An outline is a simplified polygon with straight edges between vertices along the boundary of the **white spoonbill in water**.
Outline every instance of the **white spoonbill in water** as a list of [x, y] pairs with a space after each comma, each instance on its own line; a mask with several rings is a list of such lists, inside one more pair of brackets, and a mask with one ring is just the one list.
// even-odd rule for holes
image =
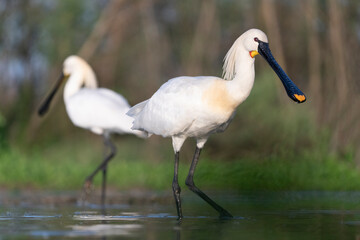
[[277, 74], [282, 82], [289, 97], [296, 102], [300, 103], [305, 101], [306, 97], [290, 79], [275, 60], [270, 51], [266, 34], [257, 29], [250, 29], [244, 33], [237, 39], [224, 58], [223, 74], [224, 79], [211, 76], [202, 76], [194, 77], [184, 76], [171, 79], [160, 87], [151, 98], [132, 107], [128, 113], [134, 120], [132, 129], [141, 130], [149, 134], [154, 134], [172, 138], [173, 147], [175, 154], [175, 163], [172, 187], [179, 219], [183, 217], [181, 205], [180, 193], [181, 189], [178, 183], [179, 152], [185, 140], [190, 137], [195, 138], [197, 142], [195, 152], [185, 184], [194, 192], [219, 212], [221, 218], [232, 218], [231, 214], [211, 199], [195, 185], [193, 179], [196, 167], [198, 163], [201, 150], [211, 134], [224, 131], [234, 116], [236, 107], [248, 97], [252, 89], [255, 76], [254, 64], [257, 53], [263, 56]]
[[68, 116], [74, 125], [83, 128], [88, 129], [96, 134], [103, 135], [105, 147], [109, 148], [109, 152], [98, 167], [85, 180], [84, 188], [85, 194], [90, 188], [94, 177], [101, 169], [103, 174], [101, 201], [103, 205], [105, 200], [106, 180], [107, 166], [109, 161], [113, 158], [116, 152], [116, 148], [110, 138], [110, 133], [129, 134], [133, 134], [143, 138], [147, 135], [143, 132], [131, 129], [133, 119], [125, 114], [130, 108], [130, 106], [125, 98], [119, 94], [111, 90], [104, 88], [98, 88], [96, 77], [94, 72], [87, 62], [77, 56], [68, 56], [63, 63], [63, 70], [53, 89], [44, 101], [38, 111], [39, 116], [44, 115], [47, 111], [51, 101], [64, 80], [68, 79], [64, 89], [64, 100]]

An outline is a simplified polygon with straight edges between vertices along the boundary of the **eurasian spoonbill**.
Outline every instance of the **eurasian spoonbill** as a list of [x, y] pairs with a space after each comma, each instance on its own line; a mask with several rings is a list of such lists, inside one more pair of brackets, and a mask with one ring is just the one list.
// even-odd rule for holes
[[211, 76], [202, 76], [194, 77], [184, 76], [171, 79], [160, 87], [151, 98], [136, 105], [129, 110], [128, 115], [134, 118], [132, 129], [144, 131], [149, 134], [161, 135], [165, 137], [172, 137], [173, 148], [175, 153], [175, 163], [172, 187], [179, 219], [183, 218], [180, 195], [181, 190], [178, 181], [179, 152], [185, 140], [189, 137], [193, 137], [197, 140], [196, 150], [185, 182], [189, 189], [199, 196], [219, 212], [220, 217], [233, 217], [230, 213], [216, 203], [198, 188], [195, 186], [193, 178], [202, 148], [212, 133], [223, 132], [234, 117], [236, 107], [248, 97], [252, 89], [255, 76], [254, 61], [257, 54], [263, 56], [277, 74], [282, 82], [289, 97], [296, 102], [300, 103], [306, 100], [305, 96], [286, 74], [271, 54], [266, 34], [257, 29], [250, 29], [241, 35], [234, 43], [224, 58], [223, 73], [224, 79]]
[[103, 135], [105, 146], [111, 151], [105, 157], [99, 166], [85, 180], [84, 188], [85, 194], [90, 188], [94, 177], [101, 169], [103, 174], [101, 202], [104, 204], [105, 199], [106, 181], [107, 164], [115, 156], [116, 149], [110, 138], [110, 133], [129, 134], [133, 134], [140, 137], [147, 136], [143, 132], [131, 129], [133, 119], [125, 114], [130, 109], [130, 105], [124, 97], [114, 91], [104, 88], [98, 88], [96, 77], [94, 72], [87, 62], [78, 56], [68, 56], [63, 63], [63, 70], [53, 89], [44, 101], [38, 111], [39, 116], [43, 116], [47, 111], [51, 101], [64, 80], [68, 79], [64, 89], [64, 100], [68, 116], [74, 125], [83, 128], [88, 129], [96, 134]]

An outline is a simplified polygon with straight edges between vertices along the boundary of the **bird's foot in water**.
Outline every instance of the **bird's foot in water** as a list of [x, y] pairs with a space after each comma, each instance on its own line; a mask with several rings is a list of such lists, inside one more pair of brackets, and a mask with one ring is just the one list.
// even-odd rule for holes
[[89, 195], [93, 192], [94, 188], [93, 184], [92, 183], [92, 179], [86, 179], [84, 185], [83, 183], [83, 187], [80, 201], [81, 201], [82, 204], [85, 204], [87, 202]]
[[230, 213], [225, 210], [221, 212], [219, 218], [225, 220], [234, 218], [233, 217]]

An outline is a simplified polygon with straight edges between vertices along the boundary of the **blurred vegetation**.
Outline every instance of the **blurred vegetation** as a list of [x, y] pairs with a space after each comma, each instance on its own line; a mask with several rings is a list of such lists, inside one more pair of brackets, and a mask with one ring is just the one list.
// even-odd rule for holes
[[[201, 185], [211, 188], [254, 189], [327, 189], [341, 190], [360, 189], [359, 173], [357, 168], [360, 164], [359, 85], [357, 78], [359, 74], [360, 26], [360, 2], [333, 0], [302, 1], [274, 0], [241, 1], [229, 0], [176, 1], [82, 0], [46, 0], [12, 1], [0, 0], [0, 137], [0, 185], [6, 187], [78, 188], [85, 178], [101, 160], [103, 148], [101, 137], [73, 126], [66, 114], [61, 94], [57, 95], [48, 115], [43, 119], [36, 116], [36, 108], [60, 72], [63, 60], [69, 55], [77, 54], [88, 60], [96, 72], [100, 85], [122, 93], [132, 105], [148, 98], [168, 79], [181, 75], [221, 75], [222, 59], [237, 37], [250, 28], [256, 27], [266, 32], [274, 55], [293, 80], [307, 94], [308, 102], [298, 105], [288, 99], [277, 77], [261, 57], [257, 57], [255, 86], [249, 98], [239, 107], [235, 118], [225, 133], [212, 136], [206, 146], [195, 177]], [[110, 169], [110, 183], [122, 188], [134, 186], [156, 188], [169, 188], [172, 180], [173, 158], [170, 140], [155, 136], [145, 141], [129, 136], [113, 136], [119, 149]], [[194, 142], [188, 139], [181, 154], [180, 175], [185, 177], [194, 149]]]

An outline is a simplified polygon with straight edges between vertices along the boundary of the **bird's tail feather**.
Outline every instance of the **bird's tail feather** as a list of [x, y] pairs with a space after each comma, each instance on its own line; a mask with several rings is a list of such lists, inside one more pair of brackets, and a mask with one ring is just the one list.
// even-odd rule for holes
[[148, 100], [141, 102], [130, 108], [130, 109], [126, 114], [131, 117], [135, 118], [142, 110], [145, 106], [147, 104]]
[[137, 121], [137, 117], [140, 112], [142, 111], [146, 104], [147, 104], [148, 100], [141, 102], [130, 108], [130, 109], [126, 114], [131, 117], [132, 117], [134, 121], [133, 120], [133, 125], [131, 128], [131, 129], [140, 133], [139, 136], [145, 138], [149, 137], [153, 134], [147, 132], [146, 130], [139, 128], [135, 126], [135, 122]]

